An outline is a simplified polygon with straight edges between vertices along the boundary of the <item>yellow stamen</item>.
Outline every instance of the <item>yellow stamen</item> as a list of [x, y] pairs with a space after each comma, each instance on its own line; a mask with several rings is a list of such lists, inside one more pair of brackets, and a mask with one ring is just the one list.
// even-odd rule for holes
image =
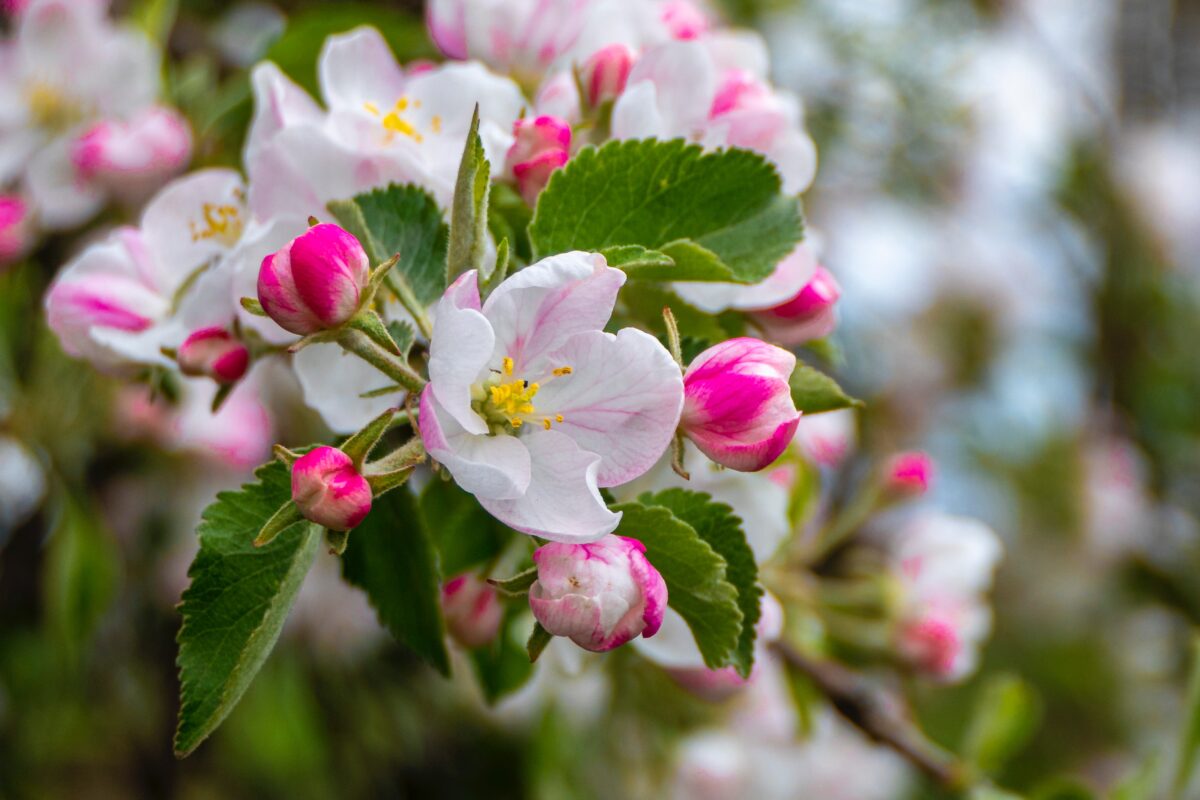
[[511, 418], [509, 421], [514, 429], [518, 429], [522, 426], [523, 422], [520, 418]]
[[545, 430], [550, 430], [552, 424], [550, 418], [543, 418], [543, 426]]
[[564, 418], [562, 414], [559, 414], [555, 415], [555, 421], [559, 422], [560, 423], [564, 422]]
[[513, 374], [514, 366], [514, 360], [510, 357], [503, 357], [503, 368], [504, 374], [510, 376]]
[[240, 209], [232, 205], [218, 205], [210, 203], [204, 203], [202, 207], [202, 223], [198, 225], [195, 221], [191, 221], [190, 226], [193, 242], [209, 239], [214, 239], [228, 246], [236, 244], [242, 232], [242, 222], [240, 216]]
[[363, 104], [364, 109], [371, 114], [376, 117], [380, 116], [380, 111], [378, 106], [372, 102], [368, 101]]
[[568, 366], [563, 366], [553, 370], [553, 376], [559, 376], [570, 375], [573, 371], [572, 367]]
[[438, 115], [433, 115], [430, 121], [432, 130], [436, 134], [440, 134], [442, 129], [442, 118]]

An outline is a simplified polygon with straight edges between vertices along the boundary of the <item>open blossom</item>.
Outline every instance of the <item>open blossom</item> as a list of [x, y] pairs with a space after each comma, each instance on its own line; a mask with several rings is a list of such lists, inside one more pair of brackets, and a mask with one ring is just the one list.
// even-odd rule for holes
[[589, 544], [551, 543], [536, 550], [533, 556], [539, 576], [530, 588], [529, 601], [535, 617], [550, 634], [567, 637], [584, 649], [601, 652], [613, 649], [638, 636], [652, 637], [660, 628], [667, 602], [667, 587], [662, 577], [646, 558], [644, 545], [633, 538], [609, 535]]
[[960, 680], [974, 670], [980, 644], [990, 631], [991, 615], [984, 594], [990, 586], [994, 569], [1002, 554], [1001, 544], [994, 533], [980, 521], [931, 512], [915, 518], [897, 533], [891, 556], [894, 574], [901, 587], [899, 605], [896, 615], [896, 649], [900, 656], [931, 676], [946, 681]]
[[675, 432], [683, 402], [682, 376], [671, 356], [653, 336], [628, 327], [615, 334], [603, 332], [626, 276], [596, 254], [572, 252], [545, 259], [504, 280], [481, 306], [475, 271], [467, 272], [451, 285], [436, 308], [429, 367], [430, 382], [421, 396], [420, 430], [427, 451], [494, 516], [516, 529], [556, 541], [588, 542], [613, 532], [621, 517], [607, 508], [598, 489], [628, 482], [650, 469], [666, 449]]
[[268, 316], [284, 329], [299, 335], [306, 335], [344, 324], [357, 310], [369, 277], [369, 259], [356, 237], [336, 225], [326, 223], [314, 226], [281, 249], [263, 259], [258, 278], [258, 298]]
[[[244, 219], [242, 183], [237, 173], [227, 170], [204, 170], [173, 182], [146, 206], [139, 228], [121, 228], [83, 251], [61, 271], [46, 297], [48, 322], [68, 354], [87, 359], [102, 369], [114, 369], [129, 364], [171, 364], [159, 351], [163, 346], [176, 347], [192, 332], [201, 327], [227, 324], [233, 316], [232, 299], [226, 275], [218, 266], [205, 269], [237, 245]], [[192, 279], [194, 283], [182, 302], [177, 305], [177, 292]]]
[[31, 229], [28, 205], [20, 198], [13, 195], [0, 195], [0, 268], [12, 263], [21, 257], [29, 249]]
[[469, 648], [481, 647], [492, 641], [497, 635], [503, 618], [504, 610], [496, 590], [485, 581], [472, 574], [462, 574], [448, 581], [442, 587], [442, 609], [447, 628], [452, 637], [462, 645]]
[[800, 417], [792, 399], [788, 381], [797, 361], [794, 354], [752, 338], [744, 337], [729, 340], [705, 350], [692, 361], [684, 375], [685, 401], [681, 422], [682, 430], [709, 458], [729, 468], [742, 471], [758, 471], [776, 460], [792, 440]]
[[537, 197], [548, 182], [553, 171], [563, 166], [569, 158], [571, 143], [571, 126], [563, 120], [550, 116], [540, 116], [533, 119], [521, 119], [514, 123], [515, 142], [507, 155], [507, 163], [516, 181], [523, 198], [531, 205], [535, 204]]
[[[0, 48], [0, 187], [21, 180], [25, 194], [36, 209], [39, 224], [52, 230], [72, 227], [87, 221], [101, 208], [112, 186], [77, 168], [73, 157], [75, 142], [97, 122], [126, 122], [153, 105], [159, 90], [158, 58], [149, 40], [136, 30], [113, 26], [106, 16], [108, 3], [67, 0], [32, 0], [17, 17], [15, 35], [10, 45]], [[158, 172], [157, 180], [168, 178], [172, 170]], [[171, 167], [178, 168], [182, 162], [178, 158]]]
[[349, 456], [334, 447], [321, 446], [302, 456], [293, 464], [291, 478], [292, 498], [304, 517], [327, 528], [340, 531], [353, 529], [368, 515], [372, 504], [372, 491], [366, 479], [358, 472]]
[[811, 278], [797, 294], [785, 302], [772, 307], [752, 311], [754, 319], [759, 323], [770, 338], [788, 346], [796, 346], [812, 340], [822, 338], [831, 334], [838, 323], [835, 308], [841, 293], [840, 286], [829, 271], [822, 266], [817, 266]]
[[182, 373], [189, 375], [210, 377], [220, 383], [234, 383], [244, 376], [249, 364], [249, 352], [245, 345], [234, 337], [227, 329], [219, 326], [212, 326], [195, 331], [189, 335], [179, 347], [175, 357]]

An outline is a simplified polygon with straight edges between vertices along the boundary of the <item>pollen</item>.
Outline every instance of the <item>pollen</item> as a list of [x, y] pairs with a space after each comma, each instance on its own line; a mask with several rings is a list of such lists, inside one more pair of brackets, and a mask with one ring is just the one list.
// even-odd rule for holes
[[432, 131], [436, 134], [440, 134], [442, 129], [442, 118], [438, 115], [433, 115], [430, 121]]
[[236, 206], [206, 203], [202, 207], [202, 220], [199, 224], [194, 220], [189, 223], [190, 230], [193, 242], [213, 239], [227, 246], [235, 245], [242, 232], [241, 210]]
[[513, 374], [514, 366], [514, 360], [510, 357], [503, 357], [503, 370], [505, 375], [510, 376]]
[[[405, 136], [418, 143], [422, 142], [424, 137], [413, 123], [401, 115], [411, 108], [415, 109], [420, 107], [420, 101], [410, 101], [408, 97], [402, 96], [395, 103], [393, 107], [387, 114], [382, 116], [381, 123], [386, 132], [386, 136], [389, 142], [397, 134]], [[379, 116], [379, 108], [372, 103], [366, 105], [368, 111], [374, 115]]]
[[572, 366], [563, 366], [553, 370], [553, 375], [559, 377], [572, 374], [573, 370]]
[[552, 422], [550, 418], [544, 418], [542, 422], [543, 422], [543, 426], [545, 430], [551, 430]]
[[532, 402], [540, 387], [538, 383], [529, 383], [518, 380], [489, 387], [490, 398], [491, 404], [502, 412], [511, 422], [513, 418], [534, 413], [535, 408]]

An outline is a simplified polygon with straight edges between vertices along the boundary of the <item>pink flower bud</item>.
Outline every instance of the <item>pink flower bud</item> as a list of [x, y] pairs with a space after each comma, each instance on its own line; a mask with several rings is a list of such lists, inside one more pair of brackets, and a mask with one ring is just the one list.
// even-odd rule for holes
[[257, 286], [258, 298], [267, 314], [284, 329], [299, 335], [306, 335], [341, 325], [350, 319], [358, 309], [361, 294], [369, 279], [369, 260], [359, 241], [350, 233], [333, 224], [320, 224], [314, 226], [277, 252], [266, 257], [261, 264]]
[[587, 93], [589, 105], [595, 107], [606, 101], [615, 100], [625, 89], [635, 57], [631, 49], [623, 44], [613, 44], [598, 50], [586, 61], [581, 71], [581, 81]]
[[442, 609], [449, 632], [454, 639], [467, 648], [474, 648], [486, 645], [496, 637], [503, 617], [503, 608], [498, 599], [496, 590], [475, 575], [464, 574], [445, 582], [442, 591]]
[[762, 469], [777, 459], [791, 441], [800, 418], [792, 399], [788, 381], [796, 361], [794, 354], [756, 339], [743, 337], [726, 341], [708, 349], [694, 359], [684, 375], [685, 402], [681, 423], [682, 430], [710, 459], [732, 469], [749, 472]]
[[292, 498], [304, 517], [327, 528], [340, 531], [353, 529], [368, 515], [372, 504], [372, 491], [366, 479], [356, 470], [350, 457], [335, 447], [321, 446], [298, 459], [292, 467]]
[[540, 116], [534, 119], [518, 119], [514, 124], [515, 141], [507, 155], [507, 162], [523, 197], [531, 206], [535, 203], [538, 195], [548, 182], [552, 173], [566, 163], [569, 158], [571, 139], [571, 127], [565, 120], [550, 116]]
[[86, 181], [95, 181], [114, 193], [131, 200], [140, 200], [186, 166], [191, 156], [192, 137], [186, 120], [172, 109], [155, 106], [145, 110], [126, 122], [116, 121], [99, 121], [75, 139], [71, 152], [72, 161], [79, 176]]
[[551, 543], [539, 548], [533, 555], [539, 578], [530, 588], [529, 603], [536, 619], [551, 634], [568, 637], [582, 648], [597, 652], [610, 650], [640, 635], [649, 638], [659, 631], [667, 603], [667, 588], [660, 574], [646, 559], [644, 544], [634, 539], [610, 534], [593, 543], [578, 545]]
[[181, 371], [188, 375], [210, 377], [219, 383], [227, 384], [234, 383], [243, 377], [249, 364], [249, 350], [227, 330], [218, 326], [197, 330], [187, 337], [177, 350], [176, 359]]
[[927, 492], [933, 479], [934, 465], [928, 454], [919, 451], [896, 454], [889, 462], [886, 473], [885, 484], [890, 491], [905, 496], [918, 496]]
[[954, 677], [963, 647], [957, 628], [951, 620], [937, 615], [931, 615], [904, 625], [899, 631], [897, 647], [901, 657], [922, 671], [938, 678], [946, 679]]
[[836, 326], [835, 306], [840, 297], [841, 289], [831, 273], [822, 266], [818, 266], [812, 279], [794, 298], [778, 306], [753, 312], [754, 317], [771, 337], [784, 345], [793, 346], [829, 335]]
[[672, 37], [681, 40], [690, 40], [698, 38], [708, 31], [710, 24], [708, 19], [704, 12], [694, 4], [686, 0], [669, 0], [663, 7], [660, 17]]
[[21, 198], [11, 195], [0, 195], [0, 268], [15, 261], [28, 251], [32, 238], [28, 207]]

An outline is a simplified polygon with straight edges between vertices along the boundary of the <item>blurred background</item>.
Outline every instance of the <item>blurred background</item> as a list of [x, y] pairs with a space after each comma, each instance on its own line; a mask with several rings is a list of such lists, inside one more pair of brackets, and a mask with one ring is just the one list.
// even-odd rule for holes
[[[1174, 739], [1183, 722], [1191, 632], [1200, 621], [1200, 4], [1191, 0], [727, 0], [722, 11], [736, 24], [757, 28], [770, 42], [774, 82], [800, 96], [821, 160], [815, 185], [805, 196], [811, 241], [843, 286], [841, 325], [824, 354], [845, 386], [868, 403], [853, 421], [852, 452], [827, 479], [834, 488], [896, 449], [925, 449], [940, 466], [930, 502], [989, 522], [1007, 546], [992, 598], [995, 628], [975, 678], [955, 687], [913, 686], [919, 720], [933, 741], [956, 748], [980, 694], [1019, 675], [1022, 712], [995, 772], [999, 784], [1030, 797], [1099, 797]], [[220, 426], [188, 426], [63, 355], [41, 316], [41, 298], [55, 271], [90, 233], [50, 238], [0, 278], [0, 797], [527, 797], [660, 796], [647, 756], [711, 713], [625, 652], [609, 676], [570, 674], [571, 702], [546, 705], [537, 680], [496, 708], [485, 707], [467, 669], [445, 683], [383, 633], [362, 597], [339, 581], [332, 559], [319, 559], [276, 651], [230, 720], [192, 758], [174, 759], [176, 611], [200, 511], [218, 489], [239, 485], [274, 442], [324, 437], [318, 418], [299, 404], [272, 422], [276, 436], [247, 440]], [[195, 165], [237, 165], [252, 108], [246, 67], [268, 57], [311, 91], [323, 37], [367, 22], [380, 27], [402, 61], [434, 57], [418, 3], [115, 1], [112, 14], [141, 26], [163, 49], [167, 100], [186, 114], [195, 134]], [[845, 778], [873, 758], [859, 739], [830, 748], [821, 762], [844, 770], [794, 796], [848, 800], [942, 796], [894, 763], [872, 765], [867, 787]], [[114, 209], [92, 224], [92, 232], [127, 217]]]

